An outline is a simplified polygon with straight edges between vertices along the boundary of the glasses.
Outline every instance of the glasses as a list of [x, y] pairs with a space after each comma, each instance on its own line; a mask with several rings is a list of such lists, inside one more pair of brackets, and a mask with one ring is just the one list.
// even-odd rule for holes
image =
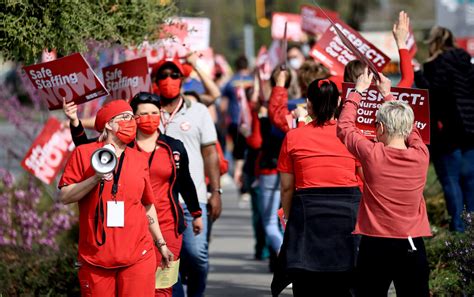
[[181, 78], [181, 74], [176, 72], [171, 72], [173, 73], [160, 73], [157, 75], [157, 79], [159, 80], [163, 80], [169, 77], [171, 77], [173, 80]]
[[134, 115], [130, 114], [126, 113], [128, 114], [121, 114], [113, 118], [112, 117], [112, 121], [129, 121], [133, 119], [134, 119]]

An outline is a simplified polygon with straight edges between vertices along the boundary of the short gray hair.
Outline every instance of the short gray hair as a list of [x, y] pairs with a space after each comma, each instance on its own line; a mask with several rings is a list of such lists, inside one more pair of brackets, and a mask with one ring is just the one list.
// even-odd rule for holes
[[389, 101], [382, 104], [376, 114], [376, 121], [382, 123], [383, 123], [389, 137], [398, 137], [402, 136], [406, 139], [410, 134], [412, 130], [414, 121], [414, 114], [412, 108], [408, 104], [401, 101]]

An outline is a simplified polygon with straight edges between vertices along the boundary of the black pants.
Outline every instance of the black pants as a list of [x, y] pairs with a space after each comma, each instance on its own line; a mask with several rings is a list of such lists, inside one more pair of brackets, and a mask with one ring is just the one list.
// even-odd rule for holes
[[412, 250], [411, 246], [408, 239], [399, 239], [362, 236], [360, 244], [356, 270], [357, 274], [356, 289], [357, 296], [364, 297], [371, 297], [386, 296], [391, 283], [393, 280], [398, 297], [414, 296], [418, 297], [429, 296], [429, 270], [424, 243], [421, 237], [412, 239], [417, 250]]
[[353, 273], [347, 272], [315, 272], [300, 270], [296, 270], [290, 274], [292, 274], [293, 296], [296, 297], [352, 297], [351, 289], [351, 285], [353, 282]]

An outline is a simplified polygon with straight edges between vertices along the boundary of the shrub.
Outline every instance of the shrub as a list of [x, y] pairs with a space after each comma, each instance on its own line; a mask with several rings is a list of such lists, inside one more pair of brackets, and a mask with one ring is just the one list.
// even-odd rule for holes
[[59, 246], [57, 240], [59, 235], [64, 231], [71, 229], [72, 225], [77, 221], [77, 217], [71, 207], [62, 205], [59, 201], [55, 201], [45, 196], [46, 190], [44, 186], [30, 175], [23, 181], [15, 184], [12, 175], [6, 170], [0, 169], [0, 246], [11, 246], [29, 250], [46, 246], [51, 248], [57, 250]]
[[28, 249], [9, 246], [0, 246], [0, 257], [2, 260], [0, 263], [0, 296], [80, 296], [80, 288], [77, 276], [77, 271], [74, 266], [77, 256], [77, 246], [71, 245], [59, 251], [49, 247]]
[[465, 233], [459, 234], [454, 234], [451, 239], [446, 241], [446, 244], [448, 252], [448, 258], [455, 266], [459, 277], [461, 281], [464, 293], [470, 296], [474, 296], [474, 226], [471, 213], [466, 212], [463, 214], [463, 218], [465, 225]]
[[46, 187], [29, 175], [24, 179], [16, 182], [10, 172], [0, 168], [0, 292], [0, 296], [79, 296], [79, 287], [74, 263], [77, 257], [76, 233], [77, 217], [72, 208], [53, 200], [48, 196]]

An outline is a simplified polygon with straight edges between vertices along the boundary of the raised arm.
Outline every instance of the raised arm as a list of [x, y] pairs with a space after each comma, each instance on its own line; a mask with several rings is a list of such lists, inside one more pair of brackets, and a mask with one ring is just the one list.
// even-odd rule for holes
[[413, 127], [412, 131], [406, 141], [408, 147], [411, 147], [422, 151], [427, 155], [429, 155], [429, 152], [421, 137], [421, 135], [418, 129], [414, 126]]
[[281, 71], [278, 75], [276, 85], [272, 90], [269, 102], [268, 108], [269, 118], [273, 125], [282, 131], [286, 133], [290, 130], [286, 119], [286, 115], [290, 113], [287, 106], [288, 98], [288, 93], [285, 87], [286, 76], [288, 75], [286, 71]]
[[69, 120], [69, 125], [71, 133], [72, 139], [76, 147], [83, 144], [93, 142], [97, 139], [88, 139], [81, 121], [78, 119], [77, 112], [77, 105], [73, 102], [66, 103], [63, 97], [63, 110], [66, 116]]
[[353, 155], [359, 160], [363, 159], [366, 153], [373, 147], [373, 143], [362, 135], [356, 125], [356, 116], [361, 98], [361, 93], [367, 90], [371, 83], [374, 74], [368, 74], [368, 69], [366, 68], [363, 74], [358, 78], [355, 89], [356, 91], [350, 93], [344, 103], [337, 125], [337, 135], [339, 138]]
[[406, 41], [409, 34], [409, 30], [410, 20], [407, 14], [403, 11], [399, 12], [399, 17], [398, 21], [393, 26], [393, 30], [392, 30], [397, 46], [399, 50], [401, 79], [397, 86], [400, 87], [409, 88], [412, 86], [414, 79], [414, 75], [413, 68], [411, 62], [411, 57], [408, 51]]
[[203, 103], [207, 106], [215, 102], [215, 100], [221, 96], [220, 90], [216, 83], [200, 68], [198, 67], [197, 63], [198, 57], [194, 52], [186, 57], [187, 62], [191, 65], [198, 75], [206, 90], [206, 94], [200, 96]]

